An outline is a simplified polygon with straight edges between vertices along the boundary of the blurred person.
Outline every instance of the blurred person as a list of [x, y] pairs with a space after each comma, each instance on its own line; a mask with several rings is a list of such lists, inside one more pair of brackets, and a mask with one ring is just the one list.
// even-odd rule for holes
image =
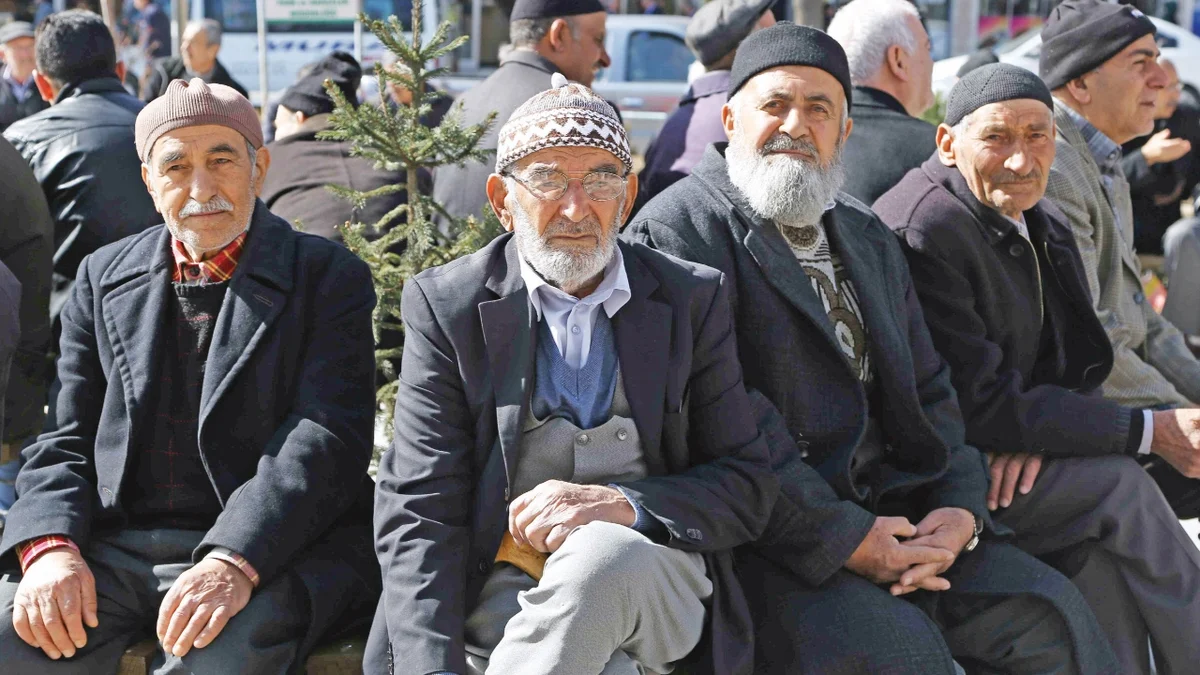
[[40, 27], [43, 21], [49, 16], [55, 12], [52, 0], [37, 0], [33, 23], [35, 27]]
[[12, 123], [45, 109], [49, 104], [39, 95], [34, 79], [35, 59], [34, 27], [28, 22], [14, 21], [0, 27], [0, 60], [3, 64], [3, 69], [0, 73], [0, 134]]
[[1164, 317], [1188, 336], [1189, 345], [1195, 350], [1200, 347], [1200, 306], [1200, 197], [1193, 202], [1193, 216], [1179, 220], [1168, 228], [1163, 238], [1164, 256], [1164, 271], [1170, 282], [1165, 305], [1162, 311]]
[[651, 199], [691, 172], [709, 144], [726, 140], [720, 112], [725, 102], [729, 80], [729, 70], [738, 44], [753, 31], [774, 25], [775, 21], [770, 11], [771, 0], [713, 0], [702, 7], [688, 24], [685, 36], [686, 43], [704, 69], [704, 74], [690, 83], [688, 91], [680, 100], [677, 109], [670, 114], [658, 134], [645, 153], [644, 166], [639, 175], [639, 189], [634, 214]]
[[139, 45], [144, 51], [148, 57], [153, 59], [171, 57], [172, 43], [169, 17], [156, 0], [134, 0], [133, 4], [140, 14], [138, 21]]
[[104, 245], [144, 230], [159, 220], [149, 195], [139, 185], [140, 164], [133, 146], [135, 117], [144, 105], [121, 86], [125, 66], [117, 60], [112, 35], [99, 15], [82, 10], [70, 10], [49, 16], [37, 31], [35, 83], [42, 98], [51, 103], [49, 108], [13, 124], [3, 133], [34, 171], [54, 218], [54, 277], [50, 313], [55, 322], [74, 282], [82, 259]]
[[[432, 102], [430, 111], [421, 117], [421, 123], [429, 128], [435, 128], [440, 125], [443, 119], [455, 103], [453, 97], [427, 82], [425, 85], [427, 94], [434, 94], [437, 98]], [[413, 93], [400, 83], [387, 81], [385, 97], [392, 105], [410, 105], [413, 99]], [[410, 74], [407, 66], [398, 62], [396, 55], [389, 50], [384, 53], [383, 60], [385, 68], [391, 73], [401, 75]]]
[[1192, 151], [1194, 141], [1200, 140], [1200, 111], [1180, 105], [1181, 88], [1177, 69], [1171, 61], [1161, 58], [1159, 62], [1166, 74], [1167, 84], [1159, 91], [1155, 110], [1153, 133], [1136, 138], [1123, 144], [1122, 169], [1129, 184], [1134, 225], [1134, 245], [1137, 252], [1158, 255], [1163, 254], [1163, 236], [1168, 228], [1181, 218], [1181, 205], [1191, 194], [1197, 183], [1197, 162]]
[[655, 15], [662, 14], [663, 10], [657, 0], [638, 0], [643, 14], [648, 15]]
[[222, 40], [222, 28], [220, 23], [212, 18], [189, 21], [181, 39], [181, 55], [160, 59], [153, 63], [142, 89], [142, 100], [148, 102], [162, 95], [172, 80], [199, 78], [209, 83], [223, 84], [232, 88], [244, 96], [248, 95], [244, 87], [232, 77], [218, 59]]
[[[607, 15], [599, 0], [516, 0], [509, 25], [512, 49], [501, 61], [500, 67], [480, 83], [457, 98], [463, 109], [463, 124], [479, 124], [490, 112], [498, 113], [492, 127], [480, 140], [479, 149], [496, 149], [499, 128], [518, 107], [534, 95], [548, 88], [551, 75], [559, 71], [570, 80], [590, 87], [597, 72], [611, 64], [605, 48], [605, 24]], [[469, 160], [462, 166], [450, 165], [439, 167], [434, 176], [433, 198], [454, 218], [483, 217], [486, 204], [486, 182], [492, 170], [488, 163]], [[440, 227], [446, 224], [439, 218]]]
[[934, 152], [935, 127], [917, 117], [933, 104], [931, 42], [923, 26], [916, 6], [907, 0], [853, 0], [838, 10], [829, 26], [829, 34], [845, 49], [855, 90], [850, 116], [854, 121], [855, 132], [848, 138], [843, 152], [846, 177], [842, 190], [868, 205], [893, 186], [911, 169], [917, 167]]

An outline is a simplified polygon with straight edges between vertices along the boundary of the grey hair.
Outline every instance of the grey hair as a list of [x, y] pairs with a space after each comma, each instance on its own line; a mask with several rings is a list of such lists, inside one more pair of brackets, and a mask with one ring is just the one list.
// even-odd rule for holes
[[[558, 18], [550, 17], [537, 19], [521, 19], [510, 22], [510, 44], [516, 48], [533, 48], [547, 35], [553, 23]], [[578, 38], [576, 23], [571, 17], [561, 17], [567, 24], [573, 38]]]
[[975, 113], [973, 112], [963, 117], [960, 121], [951, 127], [952, 134], [955, 140], [965, 137], [965, 136], [974, 120]]
[[188, 22], [185, 32], [198, 32], [203, 31], [206, 35], [206, 40], [209, 45], [221, 45], [223, 29], [220, 23], [214, 19], [208, 18]]
[[837, 12], [828, 27], [828, 34], [841, 44], [847, 56], [852, 84], [858, 86], [873, 79], [885, 64], [888, 48], [898, 46], [911, 54], [918, 48], [917, 37], [905, 21], [907, 16], [920, 20], [920, 15], [915, 5], [907, 0], [852, 0]]

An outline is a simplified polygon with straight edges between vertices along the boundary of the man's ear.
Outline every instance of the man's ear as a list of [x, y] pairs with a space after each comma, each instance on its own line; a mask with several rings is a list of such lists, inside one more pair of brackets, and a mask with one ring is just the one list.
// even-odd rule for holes
[[545, 39], [549, 41], [549, 44], [553, 51], [560, 52], [569, 48], [571, 37], [571, 28], [566, 19], [558, 18], [553, 21], [550, 28], [547, 32]]
[[114, 71], [118, 79], [122, 82], [124, 82], [127, 70], [125, 65], [122, 61], [118, 60], [115, 66]]
[[268, 148], [265, 146], [258, 149], [256, 156], [255, 163], [257, 171], [254, 187], [255, 195], [260, 196], [271, 161], [270, 153]]
[[850, 137], [854, 126], [853, 117], [847, 117], [844, 130], [843, 129], [842, 143], [845, 143]]
[[141, 163], [141, 176], [148, 193], [151, 197], [153, 203], [157, 212], [163, 213], [162, 209], [159, 206], [157, 196], [152, 186], [150, 175], [150, 166], [146, 163]]
[[56, 97], [57, 93], [54, 86], [49, 79], [36, 70], [34, 72], [34, 79], [37, 90], [42, 99], [48, 103], [52, 103]]
[[952, 133], [952, 128], [943, 122], [937, 128], [935, 137], [936, 149], [939, 159], [944, 166], [956, 166], [956, 157], [953, 145], [954, 139]]
[[1069, 98], [1081, 105], [1087, 105], [1092, 103], [1093, 96], [1090, 90], [1086, 79], [1091, 72], [1070, 81], [1063, 87], [1059, 90], [1065, 90]]
[[493, 172], [489, 177], [486, 184], [487, 199], [493, 211], [506, 231], [513, 232], [514, 224], [505, 204], [505, 200], [507, 196], [507, 190], [502, 176]]
[[620, 221], [618, 229], [623, 229], [635, 205], [638, 192], [638, 175], [631, 171], [627, 177], [625, 206], [623, 212], [620, 217]]
[[887, 50], [885, 56], [885, 62], [888, 68], [894, 77], [903, 82], [907, 82], [910, 78], [909, 71], [909, 61], [908, 54], [898, 45], [892, 45]]
[[734, 113], [729, 103], [726, 103], [721, 110], [721, 119], [727, 139], [731, 139], [734, 131]]

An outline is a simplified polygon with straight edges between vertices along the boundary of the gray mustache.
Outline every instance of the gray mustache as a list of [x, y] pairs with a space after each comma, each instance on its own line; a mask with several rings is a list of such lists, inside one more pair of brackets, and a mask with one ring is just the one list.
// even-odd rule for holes
[[231, 202], [219, 196], [215, 196], [207, 202], [202, 203], [194, 199], [190, 199], [181, 210], [179, 214], [180, 218], [224, 212], [231, 212], [234, 208]]
[[1034, 181], [1040, 181], [1042, 177], [1040, 170], [1035, 168], [1028, 174], [1022, 176], [1010, 170], [1005, 169], [991, 178], [994, 185], [1001, 185]]
[[817, 149], [814, 144], [804, 138], [794, 139], [782, 132], [778, 132], [765, 142], [762, 149], [763, 154], [780, 151], [803, 151], [815, 158], [819, 156]]

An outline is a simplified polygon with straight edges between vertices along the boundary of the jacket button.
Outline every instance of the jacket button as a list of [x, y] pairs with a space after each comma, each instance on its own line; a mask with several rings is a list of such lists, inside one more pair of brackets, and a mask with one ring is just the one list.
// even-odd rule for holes
[[488, 573], [490, 567], [489, 563], [485, 560], [481, 559], [478, 564], [478, 569], [481, 574], [485, 574]]
[[590, 436], [584, 432], [577, 437], [577, 442], [581, 445], [587, 445], [590, 441]]
[[686, 530], [686, 535], [691, 539], [697, 541], [703, 541], [703, 535], [701, 531], [694, 528], [690, 528]]
[[510, 497], [510, 492], [509, 488], [505, 488], [504, 493], [504, 499], [506, 502], [509, 501]]
[[1135, 302], [1140, 305], [1144, 303], [1145, 299], [1145, 295], [1139, 291], [1134, 294], [1133, 298]]
[[628, 437], [628, 433], [625, 428], [621, 428], [616, 431], [616, 436], [619, 441], [626, 441]]
[[1023, 247], [1018, 244], [1013, 244], [1009, 250], [1010, 255], [1014, 257], [1020, 257], [1023, 252]]

